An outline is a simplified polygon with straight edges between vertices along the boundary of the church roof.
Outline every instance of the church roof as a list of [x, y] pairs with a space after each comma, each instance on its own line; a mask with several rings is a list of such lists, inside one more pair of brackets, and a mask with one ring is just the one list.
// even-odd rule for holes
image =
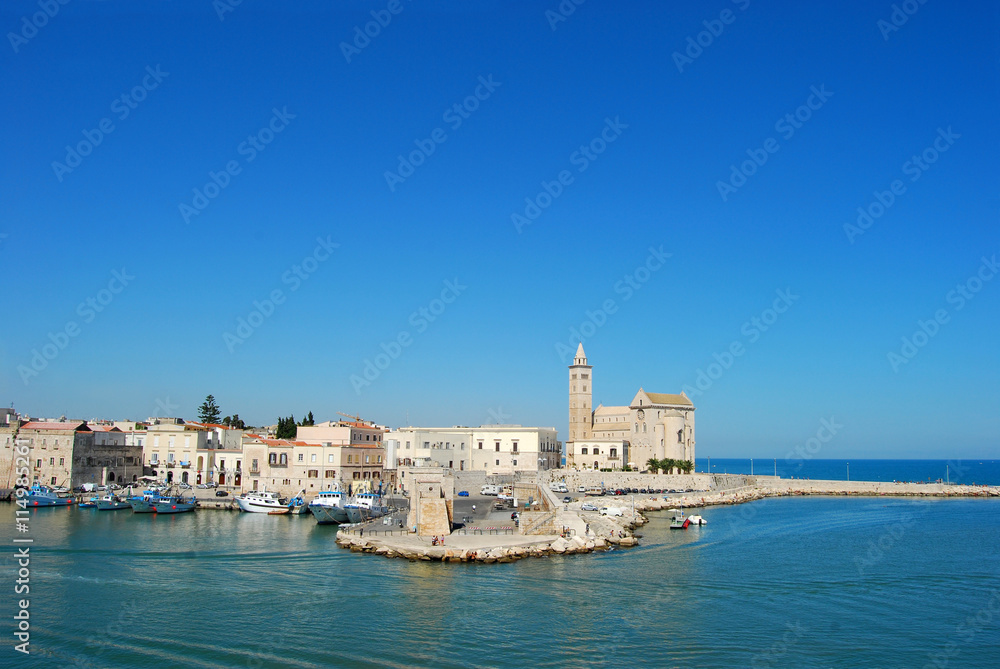
[[584, 358], [586, 357], [582, 343], [581, 341], [578, 346], [578, 348], [575, 355], [575, 358]]
[[646, 395], [653, 404], [666, 404], [692, 406], [694, 405], [684, 393], [678, 394], [651, 393], [647, 392]]

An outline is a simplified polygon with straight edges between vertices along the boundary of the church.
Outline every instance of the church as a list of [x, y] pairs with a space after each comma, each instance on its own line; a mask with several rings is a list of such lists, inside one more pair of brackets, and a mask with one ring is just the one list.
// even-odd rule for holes
[[599, 406], [592, 410], [593, 368], [588, 362], [581, 341], [569, 370], [569, 429], [566, 447], [566, 466], [570, 468], [594, 470], [606, 469], [621, 470], [627, 465], [634, 470], [644, 470], [650, 458], [695, 461], [694, 405], [683, 391], [679, 394], [650, 393], [640, 388], [628, 406]]

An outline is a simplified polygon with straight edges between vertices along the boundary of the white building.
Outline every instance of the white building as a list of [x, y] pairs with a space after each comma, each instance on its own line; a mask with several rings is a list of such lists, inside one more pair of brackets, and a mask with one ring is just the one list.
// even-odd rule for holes
[[488, 474], [512, 474], [519, 471], [535, 472], [559, 467], [561, 456], [561, 446], [554, 427], [526, 427], [518, 425], [484, 425], [479, 427], [422, 428], [416, 427], [399, 428], [386, 434], [386, 440], [392, 442], [395, 452], [394, 467], [441, 467], [460, 471], [471, 470], [484, 471]]

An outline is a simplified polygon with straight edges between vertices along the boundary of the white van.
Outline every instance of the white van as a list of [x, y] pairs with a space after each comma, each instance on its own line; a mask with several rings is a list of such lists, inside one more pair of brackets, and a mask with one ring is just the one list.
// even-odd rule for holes
[[623, 509], [618, 507], [604, 507], [600, 509], [600, 515], [605, 516], [614, 516], [619, 517], [623, 516]]
[[497, 496], [500, 491], [500, 486], [487, 484], [482, 486], [480, 492], [481, 495], [493, 496]]
[[550, 489], [554, 492], [559, 493], [568, 493], [569, 490], [565, 483], [561, 482], [554, 482], [550, 485]]

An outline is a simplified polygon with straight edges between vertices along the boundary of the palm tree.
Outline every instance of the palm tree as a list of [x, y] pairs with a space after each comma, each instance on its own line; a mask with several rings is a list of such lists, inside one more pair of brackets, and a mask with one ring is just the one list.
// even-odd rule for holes
[[676, 466], [676, 461], [669, 458], [667, 458], [660, 461], [661, 466], [669, 475]]
[[661, 462], [655, 458], [650, 458], [646, 464], [650, 471], [655, 473], [661, 466]]
[[686, 474], [690, 474], [694, 467], [694, 463], [689, 460], [685, 460], [678, 463], [678, 465], [682, 471]]

